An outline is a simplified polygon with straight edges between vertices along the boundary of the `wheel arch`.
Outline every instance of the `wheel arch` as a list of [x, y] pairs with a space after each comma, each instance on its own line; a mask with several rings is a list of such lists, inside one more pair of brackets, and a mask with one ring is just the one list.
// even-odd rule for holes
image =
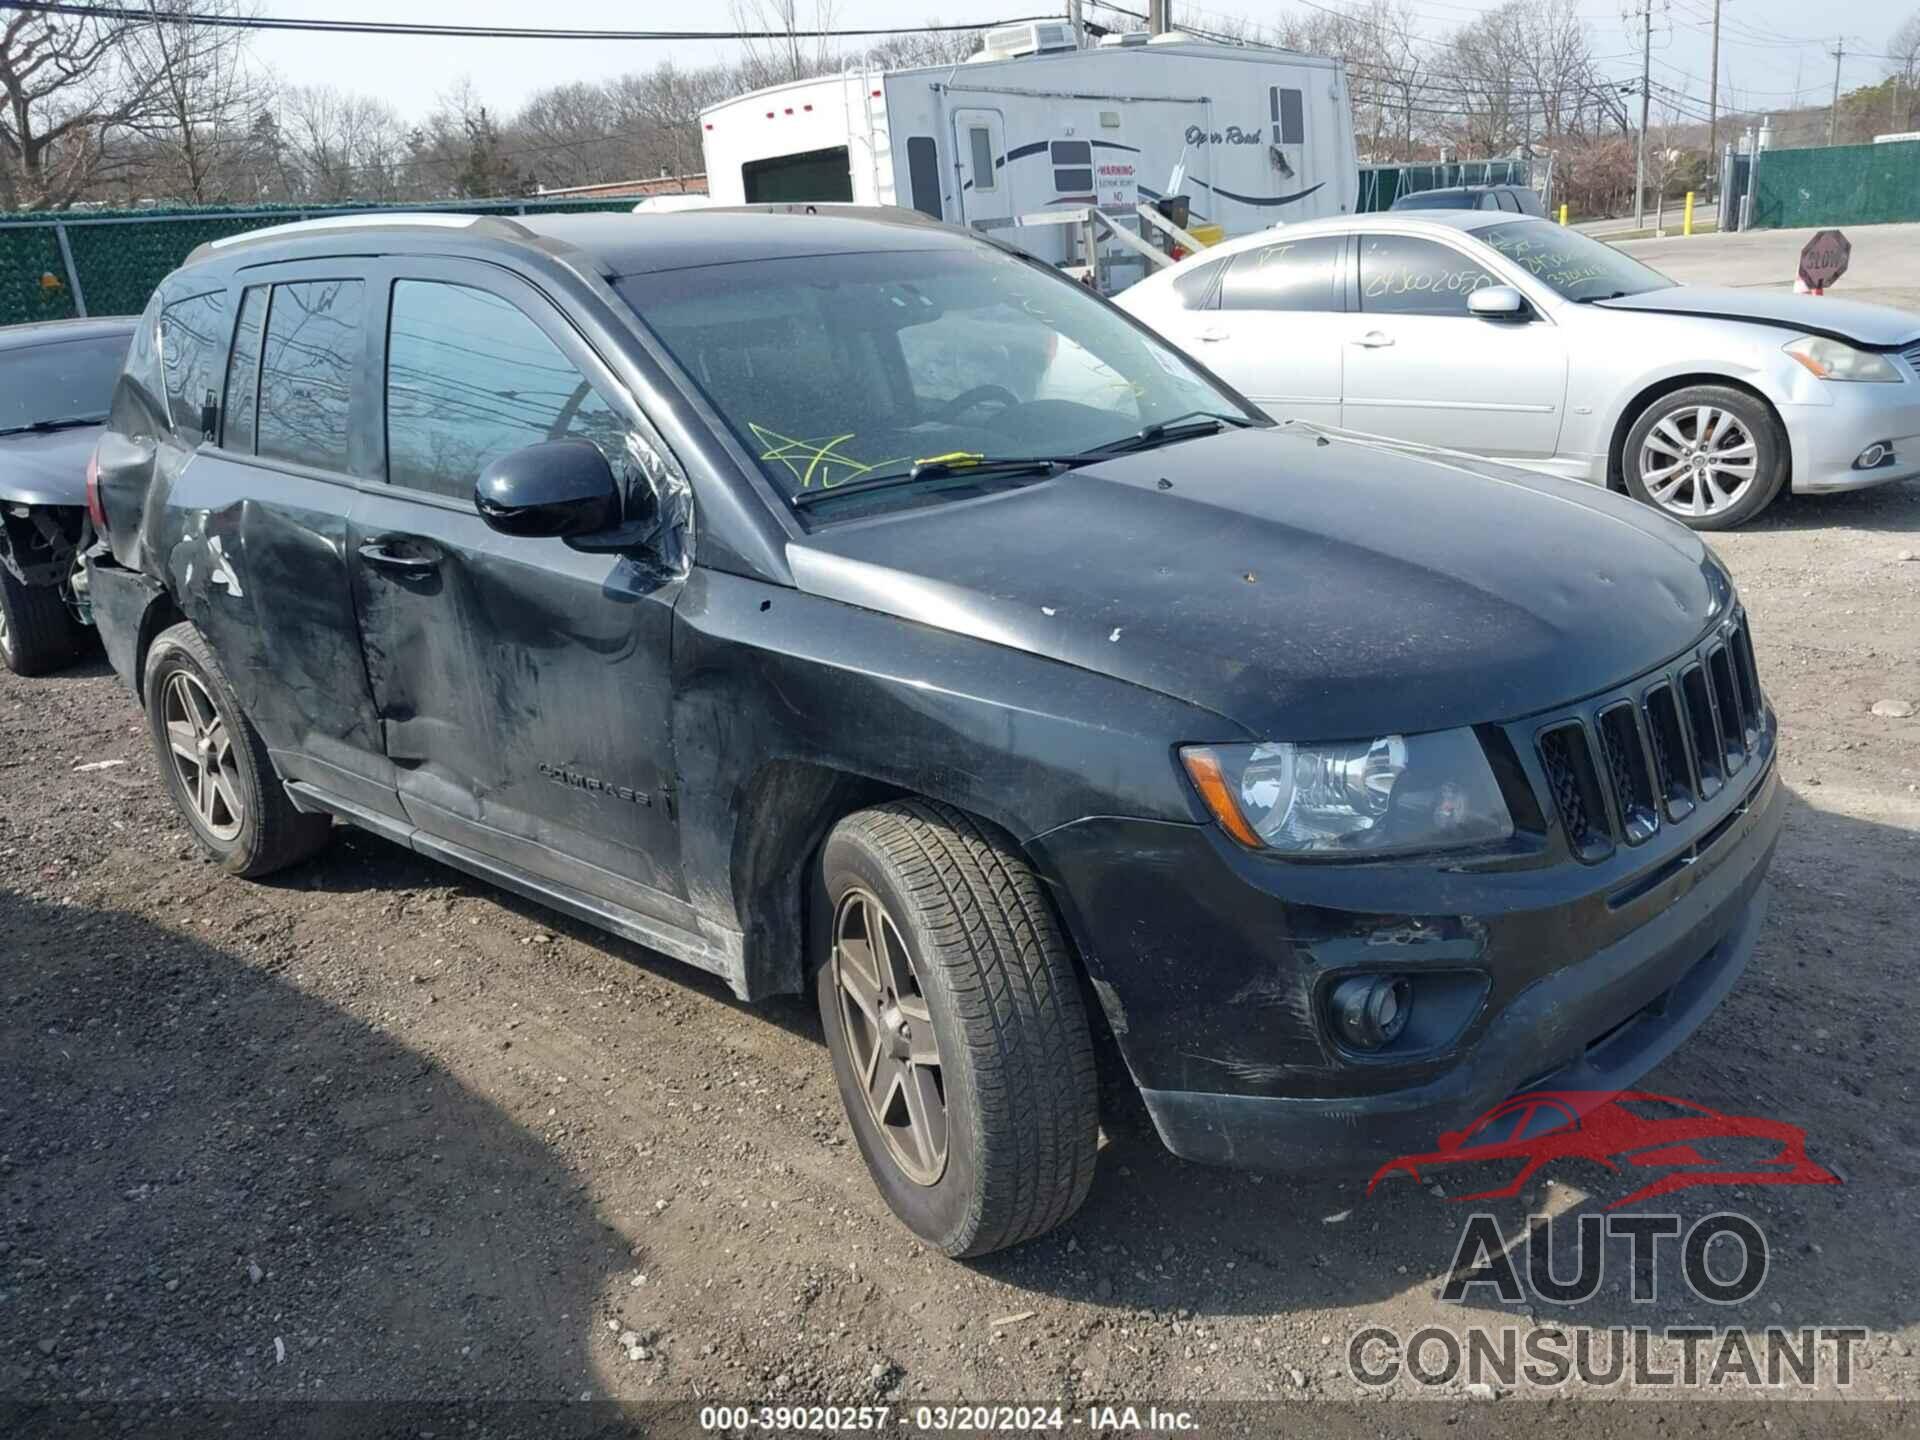
[[190, 619], [168, 590], [162, 588], [152, 599], [142, 612], [136, 635], [130, 680], [137, 697], [143, 708], [146, 702], [146, 687], [145, 675], [151, 645], [159, 635], [176, 624], [190, 623]]
[[1623, 449], [1629, 432], [1648, 407], [1667, 395], [1698, 385], [1712, 385], [1735, 390], [1748, 395], [1763, 405], [1779, 431], [1782, 455], [1787, 468], [1781, 487], [1782, 494], [1791, 488], [1793, 460], [1791, 438], [1778, 407], [1765, 391], [1750, 381], [1721, 372], [1688, 371], [1658, 379], [1644, 386], [1623, 406], [1615, 419], [1607, 445], [1607, 487], [1622, 493], [1626, 491]]

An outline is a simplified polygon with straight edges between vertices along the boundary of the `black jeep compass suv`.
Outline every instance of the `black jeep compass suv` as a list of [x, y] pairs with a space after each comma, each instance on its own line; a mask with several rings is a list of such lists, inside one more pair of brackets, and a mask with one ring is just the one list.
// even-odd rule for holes
[[1674, 1048], [1726, 993], [1751, 952], [1781, 811], [1774, 729], [1733, 585], [1698, 537], [1624, 498], [1576, 484], [1279, 426], [1126, 316], [1043, 265], [965, 233], [902, 216], [700, 213], [512, 219], [388, 215], [298, 225], [205, 246], [164, 282], [140, 324], [96, 459], [106, 538], [90, 555], [92, 604], [113, 664], [144, 705], [167, 784], [199, 844], [235, 874], [257, 876], [312, 855], [343, 820], [721, 975], [746, 999], [814, 988], [853, 1133], [889, 1205], [933, 1247], [973, 1255], [1039, 1235], [1074, 1212], [1092, 1183], [1098, 1131], [1092, 1027], [1110, 1031], [1166, 1145], [1195, 1160], [1295, 1170], [1363, 1168], [1432, 1140], [1521, 1087], [1619, 1088]]

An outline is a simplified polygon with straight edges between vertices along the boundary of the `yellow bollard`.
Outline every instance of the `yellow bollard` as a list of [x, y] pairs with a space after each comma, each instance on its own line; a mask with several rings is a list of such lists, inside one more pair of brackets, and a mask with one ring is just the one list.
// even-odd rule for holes
[[1564, 201], [1559, 208], [1559, 223], [1565, 226], [1568, 222], [1568, 205]]
[[1685, 198], [1683, 226], [1683, 236], [1691, 236], [1693, 232], [1693, 217], [1695, 198], [1695, 192], [1687, 192]]

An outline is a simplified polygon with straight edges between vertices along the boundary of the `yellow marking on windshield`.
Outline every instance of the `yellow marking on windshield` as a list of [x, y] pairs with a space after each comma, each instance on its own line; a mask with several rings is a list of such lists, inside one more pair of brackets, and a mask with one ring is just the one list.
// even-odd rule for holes
[[799, 438], [786, 436], [754, 422], [748, 422], [749, 428], [765, 449], [758, 457], [763, 461], [777, 462], [785, 466], [802, 489], [812, 488], [817, 473], [821, 489], [831, 488], [873, 471], [877, 466], [859, 461], [839, 452], [838, 447], [856, 437], [856, 432], [821, 438]]

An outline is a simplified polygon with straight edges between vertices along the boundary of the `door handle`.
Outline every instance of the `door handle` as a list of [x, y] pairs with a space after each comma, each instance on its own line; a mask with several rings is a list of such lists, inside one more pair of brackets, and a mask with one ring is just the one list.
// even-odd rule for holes
[[1230, 338], [1229, 332], [1216, 326], [1197, 333], [1197, 339], [1203, 342], [1211, 343], [1224, 341]]
[[1392, 337], [1384, 332], [1375, 330], [1354, 339], [1351, 343], [1364, 348], [1380, 348], [1390, 346], [1395, 343]]
[[[440, 560], [438, 555], [433, 553], [403, 553], [391, 547], [400, 537], [364, 542], [358, 549], [359, 557], [370, 566], [408, 576], [425, 576], [437, 570]], [[402, 540], [398, 543], [419, 544]]]

